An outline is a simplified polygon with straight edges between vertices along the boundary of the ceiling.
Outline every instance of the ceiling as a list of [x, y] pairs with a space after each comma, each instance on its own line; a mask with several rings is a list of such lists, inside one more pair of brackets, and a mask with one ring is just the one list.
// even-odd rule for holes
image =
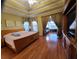
[[30, 7], [27, 1], [28, 0], [5, 0], [3, 9], [3, 13], [7, 13], [20, 16], [24, 17], [29, 16], [37, 16], [41, 15], [42, 16], [52, 14], [59, 12], [62, 12], [64, 7], [64, 0], [36, 0], [39, 2], [35, 4]]

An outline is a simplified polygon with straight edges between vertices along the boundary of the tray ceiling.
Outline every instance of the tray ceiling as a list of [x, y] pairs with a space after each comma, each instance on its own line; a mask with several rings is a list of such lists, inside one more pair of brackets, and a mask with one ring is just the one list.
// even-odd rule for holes
[[[63, 10], [64, 4], [64, 0], [35, 0], [39, 3], [36, 3], [30, 7], [27, 1], [28, 0], [5, 0], [3, 9], [3, 13], [8, 13], [20, 16], [24, 17], [28, 16], [32, 16], [43, 15], [53, 14], [58, 12], [62, 12]], [[51, 12], [52, 12], [52, 13], [51, 14]]]

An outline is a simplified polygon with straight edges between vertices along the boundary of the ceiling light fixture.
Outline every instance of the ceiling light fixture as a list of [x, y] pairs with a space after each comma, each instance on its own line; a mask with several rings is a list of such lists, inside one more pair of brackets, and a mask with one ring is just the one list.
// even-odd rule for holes
[[32, 5], [35, 3], [37, 3], [37, 1], [35, 0], [28, 0], [28, 2], [31, 6]]

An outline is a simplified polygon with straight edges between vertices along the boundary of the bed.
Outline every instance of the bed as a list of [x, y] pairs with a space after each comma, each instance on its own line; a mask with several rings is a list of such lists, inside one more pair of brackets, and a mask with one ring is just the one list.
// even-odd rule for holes
[[38, 39], [38, 34], [39, 33], [35, 32], [30, 31], [30, 32], [21, 31], [19, 32], [15, 32], [4, 35], [6, 45], [10, 48], [15, 52], [19, 52], [25, 48], [25, 47], [29, 45], [34, 41], [37, 39]]

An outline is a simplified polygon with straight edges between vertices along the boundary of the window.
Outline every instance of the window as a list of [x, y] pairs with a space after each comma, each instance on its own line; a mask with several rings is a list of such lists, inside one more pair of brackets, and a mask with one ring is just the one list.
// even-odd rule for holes
[[58, 28], [54, 22], [55, 21], [50, 20], [52, 21], [48, 21], [46, 28], [53, 29], [58, 29]]
[[69, 29], [76, 29], [76, 20], [74, 20], [74, 22], [70, 25]]
[[47, 21], [46, 29], [49, 29], [47, 30], [46, 31], [46, 32], [50, 30], [50, 29], [53, 30], [57, 30], [58, 28], [55, 23], [50, 16], [48, 23]]
[[38, 25], [36, 21], [32, 21], [32, 29], [34, 32], [38, 32]]
[[26, 32], [28, 32], [30, 27], [29, 24], [28, 20], [27, 22], [26, 20], [24, 23], [24, 28]]

